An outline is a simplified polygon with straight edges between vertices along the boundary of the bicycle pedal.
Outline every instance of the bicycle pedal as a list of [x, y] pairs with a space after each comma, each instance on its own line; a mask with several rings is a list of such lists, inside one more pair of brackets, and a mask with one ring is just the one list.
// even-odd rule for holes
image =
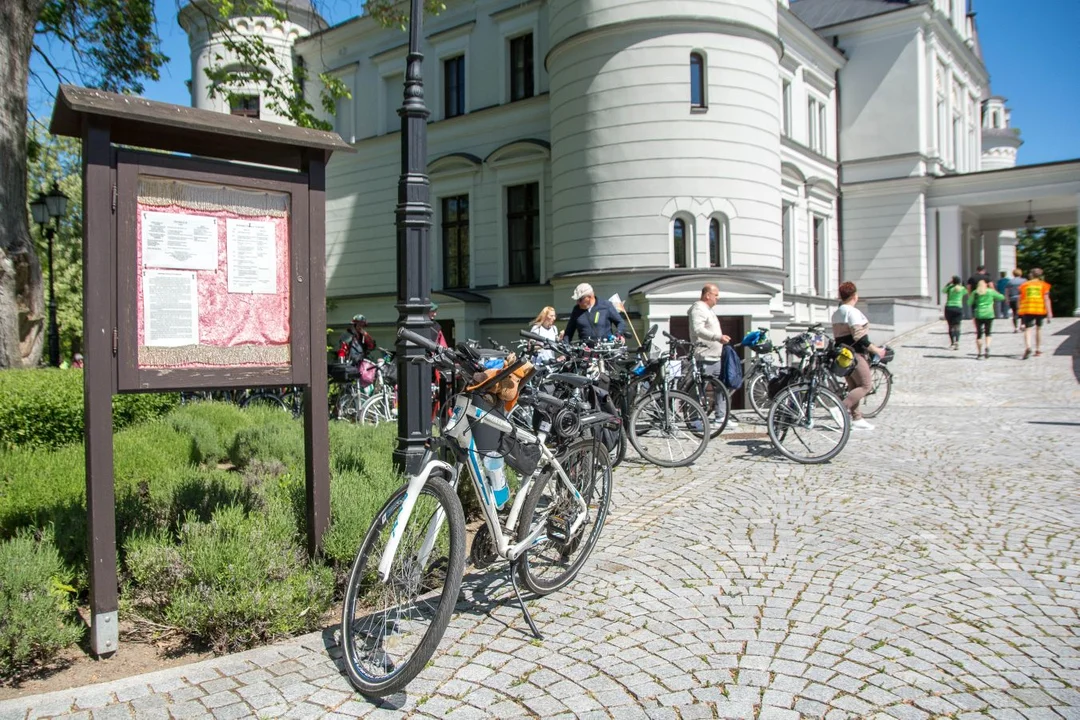
[[556, 542], [567, 542], [570, 536], [571, 520], [562, 515], [553, 515], [548, 518], [547, 523], [546, 532], [549, 538]]

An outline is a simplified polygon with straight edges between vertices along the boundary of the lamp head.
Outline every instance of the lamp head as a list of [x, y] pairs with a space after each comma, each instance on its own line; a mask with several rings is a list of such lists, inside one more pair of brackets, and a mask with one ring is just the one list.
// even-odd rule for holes
[[48, 216], [54, 219], [58, 219], [64, 216], [66, 213], [68, 198], [58, 187], [58, 182], [54, 181], [52, 188], [45, 198], [47, 208]]
[[35, 200], [30, 203], [31, 212], [34, 222], [40, 225], [44, 225], [49, 220], [46, 197], [44, 193], [39, 192]]

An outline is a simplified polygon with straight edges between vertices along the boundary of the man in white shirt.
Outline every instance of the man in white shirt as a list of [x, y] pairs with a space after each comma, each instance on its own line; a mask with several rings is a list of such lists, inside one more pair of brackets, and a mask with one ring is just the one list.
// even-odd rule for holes
[[[700, 299], [691, 305], [688, 312], [690, 340], [694, 346], [698, 356], [705, 364], [705, 373], [719, 377], [721, 370], [721, 363], [724, 345], [730, 342], [730, 336], [723, 334], [718, 318], [713, 311], [719, 297], [719, 290], [717, 285], [709, 283], [702, 288]], [[729, 414], [728, 426], [738, 425], [733, 415]], [[718, 414], [722, 404], [716, 403]]]

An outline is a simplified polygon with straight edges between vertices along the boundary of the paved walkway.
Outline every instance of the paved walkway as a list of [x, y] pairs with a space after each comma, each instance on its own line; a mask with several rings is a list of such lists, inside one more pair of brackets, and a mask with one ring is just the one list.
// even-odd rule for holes
[[896, 392], [874, 431], [856, 431], [844, 453], [825, 467], [800, 466], [780, 459], [759, 438], [734, 438], [714, 446], [692, 469], [664, 470], [633, 464], [618, 473], [615, 506], [594, 557], [569, 589], [530, 604], [546, 641], [532, 642], [503, 574], [474, 575], [434, 661], [402, 694], [375, 705], [354, 694], [335, 663], [332, 630], [231, 656], [105, 684], [0, 703], [0, 719], [63, 716], [90, 718], [386, 717], [791, 718], [1080, 718], [1080, 385], [1079, 324], [1064, 319], [1051, 325], [1046, 356], [1020, 361], [1020, 335], [997, 336], [994, 358], [976, 362], [970, 336], [963, 351], [946, 351], [945, 324], [911, 333], [898, 344]]

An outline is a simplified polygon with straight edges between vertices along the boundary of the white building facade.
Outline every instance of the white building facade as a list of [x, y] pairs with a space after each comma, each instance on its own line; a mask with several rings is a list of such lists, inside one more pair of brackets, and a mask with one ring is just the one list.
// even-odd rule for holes
[[[782, 333], [828, 320], [840, 281], [856, 281], [873, 321], [896, 331], [938, 317], [940, 274], [967, 273], [992, 250], [977, 234], [977, 222], [961, 224], [943, 252], [939, 214], [927, 205], [933, 179], [1014, 164], [1019, 140], [1001, 98], [991, 97], [973, 20], [963, 0], [638, 0], [449, 0], [446, 12], [426, 19], [422, 43], [432, 209], [432, 296], [456, 337], [509, 339], [547, 304], [566, 317], [573, 287], [588, 280], [602, 297], [619, 292], [639, 329], [652, 324], [682, 334], [686, 311], [706, 281], [720, 285], [718, 312], [731, 334], [765, 326]], [[292, 56], [313, 72], [331, 72], [353, 92], [329, 120], [358, 153], [334, 158], [327, 175], [327, 274], [331, 324], [342, 325], [355, 311], [367, 314], [376, 332], [397, 322], [394, 214], [401, 151], [400, 118], [406, 48], [404, 33], [362, 17], [292, 40]], [[1009, 262], [1007, 231], [993, 242], [993, 266]], [[203, 57], [193, 34], [193, 78]]]

